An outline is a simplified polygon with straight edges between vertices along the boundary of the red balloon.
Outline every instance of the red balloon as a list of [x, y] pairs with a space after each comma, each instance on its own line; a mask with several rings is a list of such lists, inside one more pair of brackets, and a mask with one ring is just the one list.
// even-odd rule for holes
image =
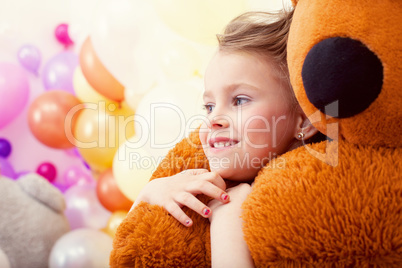
[[56, 178], [57, 174], [57, 171], [55, 167], [52, 163], [48, 162], [44, 162], [38, 166], [36, 173], [42, 176], [48, 180], [49, 182], [53, 182]]
[[100, 174], [96, 189], [98, 198], [101, 204], [108, 210], [112, 212], [115, 212], [119, 210], [129, 211], [133, 203], [133, 202], [126, 197], [119, 189], [112, 172], [111, 168]]
[[124, 100], [124, 88], [122, 84], [116, 80], [114, 76], [110, 73], [102, 63], [98, 57], [95, 52], [90, 38], [88, 37], [81, 47], [80, 56], [80, 65], [83, 73], [85, 77], [88, 82], [93, 88], [95, 90], [102, 95], [107, 98], [115, 101], [120, 102]]
[[50, 147], [60, 149], [65, 149], [74, 147], [72, 135], [69, 135], [70, 141], [67, 135], [71, 133], [74, 128], [79, 109], [76, 113], [68, 113], [75, 106], [81, 103], [76, 97], [69, 93], [61, 90], [53, 90], [44, 93], [34, 100], [29, 108], [28, 115], [28, 121], [30, 129], [34, 136], [42, 143]]
[[68, 32], [68, 24], [62, 23], [57, 26], [55, 30], [55, 36], [58, 41], [66, 46], [66, 47], [73, 44], [74, 43], [71, 39]]

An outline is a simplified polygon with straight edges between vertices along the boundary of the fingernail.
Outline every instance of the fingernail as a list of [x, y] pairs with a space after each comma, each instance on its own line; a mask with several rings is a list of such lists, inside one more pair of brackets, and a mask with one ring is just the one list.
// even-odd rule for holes
[[229, 195], [228, 195], [224, 193], [224, 194], [221, 195], [221, 199], [224, 201], [228, 201], [229, 197]]
[[188, 225], [190, 225], [191, 221], [190, 220], [186, 220], [185, 224]]
[[209, 215], [210, 211], [210, 209], [206, 208], [204, 208], [203, 213], [205, 216]]

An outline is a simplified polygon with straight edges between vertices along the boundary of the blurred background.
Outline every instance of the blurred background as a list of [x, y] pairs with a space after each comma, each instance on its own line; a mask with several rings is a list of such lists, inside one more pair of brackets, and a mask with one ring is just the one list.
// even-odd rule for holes
[[[107, 267], [112, 238], [119, 223], [123, 220], [136, 196], [168, 150], [198, 126], [203, 115], [202, 104], [203, 73], [217, 45], [215, 34], [220, 33], [229, 21], [245, 11], [275, 11], [290, 6], [290, 0], [148, 0], [0, 0], [0, 174], [13, 180], [30, 173], [40, 174], [63, 193], [67, 207], [65, 211], [71, 230], [56, 243], [49, 260], [50, 267], [85, 267], [78, 264], [98, 257], [98, 261], [93, 267]], [[81, 255], [66, 253], [80, 245], [84, 247]], [[100, 242], [91, 246], [81, 242], [86, 237]], [[101, 258], [92, 252], [103, 252], [105, 257]], [[77, 236], [74, 231], [84, 232]]]

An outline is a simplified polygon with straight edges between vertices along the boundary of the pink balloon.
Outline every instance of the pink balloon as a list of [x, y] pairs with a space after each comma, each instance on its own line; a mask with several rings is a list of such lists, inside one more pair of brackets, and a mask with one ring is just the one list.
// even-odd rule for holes
[[75, 70], [79, 63], [78, 55], [72, 52], [63, 52], [56, 55], [47, 62], [44, 67], [42, 73], [42, 78], [45, 89], [49, 90], [56, 89], [63, 90], [75, 95], [73, 84], [73, 77]]
[[20, 67], [16, 65], [9, 63], [1, 62], [0, 65], [0, 129], [7, 125], [17, 117], [23, 109], [27, 103], [29, 98], [29, 90], [30, 92], [29, 81], [26, 72]]
[[65, 150], [65, 153], [69, 156], [75, 158], [81, 158], [81, 156], [77, 148], [75, 146], [74, 148], [68, 149]]
[[96, 192], [96, 188], [94, 184], [90, 185], [87, 184], [83, 185], [75, 185], [69, 188], [65, 193], [66, 207], [65, 214], [70, 224], [71, 229], [83, 228], [88, 227], [86, 228], [100, 229], [105, 227], [111, 215], [111, 212], [107, 211], [100, 203], [97, 197]]
[[73, 44], [74, 43], [71, 39], [68, 32], [68, 24], [64, 24], [64, 23], [58, 25], [55, 30], [55, 36], [58, 41], [66, 46], [66, 47]]
[[55, 167], [52, 163], [46, 162], [41, 164], [40, 164], [37, 169], [36, 172], [37, 173], [45, 178], [50, 182], [52, 182], [56, 179], [57, 173], [57, 171]]
[[38, 74], [38, 69], [40, 65], [41, 61], [41, 54], [39, 50], [39, 49], [32, 45], [27, 44], [27, 45], [22, 46], [19, 50], [17, 55], [18, 59], [22, 66], [28, 70], [29, 71], [35, 74]]
[[91, 175], [88, 174], [88, 171], [85, 171], [81, 168], [77, 166], [72, 166], [68, 168], [67, 168], [63, 175], [61, 183], [68, 187], [78, 184], [76, 185], [90, 184], [94, 184], [95, 182]]

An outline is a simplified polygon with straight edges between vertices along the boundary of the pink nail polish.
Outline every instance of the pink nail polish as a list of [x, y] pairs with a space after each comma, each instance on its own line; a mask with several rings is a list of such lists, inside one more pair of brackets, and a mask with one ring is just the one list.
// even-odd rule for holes
[[192, 222], [190, 220], [186, 220], [185, 224], [188, 225]]
[[227, 194], [223, 194], [222, 193], [221, 198], [223, 201], [227, 201], [229, 197]]
[[210, 209], [206, 208], [203, 210], [203, 214], [206, 216], [209, 215], [210, 211]]

